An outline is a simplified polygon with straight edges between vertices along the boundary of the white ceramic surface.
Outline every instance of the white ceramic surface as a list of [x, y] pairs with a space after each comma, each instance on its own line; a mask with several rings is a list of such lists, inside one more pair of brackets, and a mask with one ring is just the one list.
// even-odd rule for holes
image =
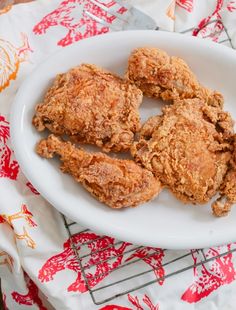
[[[18, 91], [12, 108], [11, 119], [11, 135], [16, 157], [24, 173], [40, 193], [56, 208], [70, 218], [96, 231], [138, 244], [176, 249], [198, 248], [211, 246], [236, 241], [236, 209], [235, 207], [227, 218], [216, 218], [211, 214], [210, 205], [200, 206], [185, 205], [175, 199], [171, 193], [165, 190], [153, 201], [136, 208], [121, 210], [113, 210], [98, 202], [68, 175], [62, 174], [58, 169], [59, 161], [42, 159], [35, 153], [34, 149], [42, 134], [38, 133], [31, 124], [35, 106], [41, 99], [50, 83], [57, 73], [63, 72], [81, 63], [93, 63], [104, 67], [119, 74], [124, 74], [128, 57], [133, 48], [145, 46], [152, 46], [164, 49], [171, 55], [180, 56], [187, 62], [203, 84], [218, 90], [222, 92], [225, 98], [225, 109], [231, 112], [236, 120], [236, 52], [226, 47], [204, 40], [179, 34], [156, 31], [128, 31], [108, 34], [87, 39], [66, 48], [49, 58], [37, 68], [25, 81]], [[141, 114], [142, 120], [146, 120], [149, 116], [159, 113], [163, 102], [145, 99], [141, 108]]]

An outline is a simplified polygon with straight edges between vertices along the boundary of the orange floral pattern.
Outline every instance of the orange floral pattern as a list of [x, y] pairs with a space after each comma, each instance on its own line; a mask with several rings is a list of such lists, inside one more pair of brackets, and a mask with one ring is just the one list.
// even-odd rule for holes
[[0, 39], [0, 92], [9, 86], [11, 80], [15, 80], [17, 76], [18, 70], [19, 72], [19, 67], [21, 63], [26, 61], [28, 56], [29, 52], [33, 52], [29, 45], [28, 39], [26, 35], [26, 34], [21, 33], [22, 40], [22, 44], [20, 47], [16, 47], [11, 43], [8, 41], [1, 38]]
[[168, 7], [166, 13], [167, 16], [173, 20], [175, 20], [175, 8], [176, 2], [177, 1], [173, 0]]
[[7, 265], [7, 266], [12, 273], [13, 259], [13, 258], [4, 251], [1, 251], [0, 254], [0, 265]]
[[[30, 227], [35, 227], [38, 225], [32, 220], [33, 215], [28, 209], [26, 205], [24, 204], [23, 204], [20, 211], [15, 213], [11, 215], [1, 214], [0, 217], [0, 223], [7, 222], [13, 229], [13, 221], [19, 219], [24, 219]], [[19, 240], [25, 240], [28, 247], [32, 248], [33, 250], [36, 246], [36, 244], [32, 238], [31, 238], [24, 225], [23, 226], [23, 233], [20, 234], [16, 233], [15, 234], [15, 238]]]
[[21, 240], [25, 240], [28, 247], [29, 247], [33, 249], [36, 247], [36, 243], [35, 242], [30, 236], [25, 227], [24, 225], [23, 228], [23, 234], [16, 234], [15, 232], [15, 235], [16, 239]]

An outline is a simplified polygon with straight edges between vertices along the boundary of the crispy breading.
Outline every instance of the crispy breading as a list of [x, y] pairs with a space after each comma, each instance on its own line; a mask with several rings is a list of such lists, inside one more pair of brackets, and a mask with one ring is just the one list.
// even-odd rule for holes
[[137, 162], [141, 163], [158, 177], [162, 183], [168, 187], [181, 201], [202, 204], [207, 202], [215, 195], [223, 181], [226, 174], [231, 156], [233, 127], [233, 122], [229, 114], [216, 107], [210, 107], [202, 99], [192, 99], [176, 100], [173, 105], [170, 105], [163, 108], [163, 115], [151, 118], [146, 122], [141, 130], [141, 135], [139, 141], [135, 142], [131, 150], [132, 154]]
[[230, 211], [232, 207], [232, 205], [236, 203], [236, 134], [234, 137], [234, 150], [233, 155], [231, 159], [229, 168], [225, 178], [222, 184], [221, 185], [220, 192], [220, 196], [212, 205], [212, 209], [214, 214], [219, 217], [220, 216], [226, 216]]
[[135, 83], [135, 85], [141, 89], [145, 95], [155, 98], [160, 98], [164, 100], [168, 100], [194, 98], [196, 97], [205, 99], [209, 105], [222, 107], [223, 103], [223, 98], [221, 94], [206, 88], [201, 85], [185, 61], [178, 57], [170, 57], [165, 51], [155, 48], [143, 47], [145, 48], [138, 48], [133, 51], [129, 57], [128, 68], [126, 75], [129, 80]]
[[136, 86], [109, 72], [94, 65], [84, 64], [70, 70], [66, 73], [58, 75], [53, 83], [52, 87], [48, 90], [42, 103], [37, 106], [36, 110], [36, 114], [33, 119], [33, 123], [37, 130], [41, 131], [47, 128], [53, 133], [60, 135], [68, 135], [75, 141], [82, 143], [89, 143], [102, 147], [104, 151], [125, 151], [129, 149], [134, 139], [134, 135], [140, 128], [140, 118], [138, 109], [142, 99], [142, 93]]
[[99, 200], [112, 208], [134, 207], [138, 205], [146, 202], [155, 197], [161, 190], [161, 182], [148, 170], [135, 163], [133, 160], [128, 160], [112, 158], [102, 153], [90, 153], [80, 148], [76, 148], [71, 142], [65, 142], [51, 134], [48, 138], [40, 141], [37, 146], [37, 153], [43, 157], [48, 158], [52, 158], [55, 154], [59, 155], [62, 162], [61, 169], [64, 172], [71, 174], [77, 182], [81, 183], [89, 192]]

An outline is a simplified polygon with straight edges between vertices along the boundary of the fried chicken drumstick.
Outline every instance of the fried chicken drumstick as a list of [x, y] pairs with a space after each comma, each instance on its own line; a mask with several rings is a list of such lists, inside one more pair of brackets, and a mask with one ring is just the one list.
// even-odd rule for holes
[[84, 64], [70, 70], [66, 73], [57, 76], [52, 86], [47, 92], [43, 102], [38, 105], [36, 109], [36, 114], [33, 119], [33, 123], [38, 131], [42, 131], [46, 128], [58, 135], [68, 135], [76, 142], [94, 144], [106, 151], [125, 151], [129, 149], [133, 141], [134, 135], [140, 128], [140, 120], [138, 108], [142, 100], [142, 92], [135, 86], [115, 75], [94, 65]]
[[207, 105], [203, 100], [195, 98], [195, 99], [176, 100], [173, 105], [164, 107], [162, 115], [150, 118], [144, 125], [141, 131], [139, 141], [135, 143], [131, 149], [132, 154], [135, 160], [154, 173], [156, 177], [176, 195], [181, 201], [202, 204], [208, 202], [216, 193], [219, 189], [225, 177], [232, 154], [233, 123], [230, 115], [219, 108]]
[[185, 62], [180, 57], [170, 57], [165, 51], [155, 48], [138, 48], [133, 51], [129, 58], [127, 74], [126, 75], [129, 80], [135, 83], [135, 85], [141, 89], [145, 95], [155, 98], [160, 98], [164, 100], [184, 99], [193, 98], [203, 98], [207, 101], [209, 105], [218, 106], [223, 106], [223, 98], [220, 93], [212, 91], [202, 86], [198, 81], [196, 77]]
[[45, 158], [51, 158], [58, 153], [62, 162], [61, 169], [64, 172], [71, 174], [77, 182], [81, 183], [89, 192], [99, 200], [112, 208], [134, 207], [138, 205], [146, 202], [155, 197], [161, 191], [161, 185], [158, 179], [153, 176], [152, 172], [140, 166], [131, 160], [125, 160], [112, 158], [102, 153], [89, 153], [84, 150], [77, 148], [70, 142], [65, 142], [53, 135], [51, 135], [46, 139], [42, 140], [38, 143], [36, 151], [40, 155]]

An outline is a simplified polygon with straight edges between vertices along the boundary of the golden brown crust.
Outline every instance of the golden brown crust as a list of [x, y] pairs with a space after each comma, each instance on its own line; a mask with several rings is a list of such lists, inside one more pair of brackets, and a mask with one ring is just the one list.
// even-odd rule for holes
[[[224, 112], [219, 108], [214, 107], [210, 107], [202, 100], [195, 98], [195, 99], [176, 100], [173, 105], [164, 107], [163, 114], [146, 122], [141, 130], [144, 133], [131, 149], [132, 154], [137, 162], [141, 163], [158, 177], [164, 185], [168, 186], [173, 193], [182, 201], [202, 204], [208, 202], [218, 190], [223, 180], [228, 168], [228, 164], [231, 157], [233, 125], [232, 120], [228, 114]], [[225, 121], [223, 127], [221, 123], [222, 118]]]
[[40, 132], [46, 128], [57, 135], [61, 135], [65, 134], [69, 136], [75, 141], [82, 143], [91, 143], [103, 148], [106, 151], [121, 151], [128, 150], [134, 139], [134, 135], [140, 128], [140, 120], [138, 108], [142, 100], [142, 92], [134, 85], [107, 71], [93, 65], [84, 64], [80, 66], [72, 69], [66, 73], [57, 76], [52, 86], [47, 92], [43, 102], [36, 107], [36, 114], [33, 119], [33, 124]]
[[212, 204], [212, 210], [213, 214], [217, 217], [220, 217], [227, 216], [231, 210], [233, 204], [227, 201], [223, 201], [221, 197], [214, 202]]
[[164, 100], [169, 100], [193, 98], [203, 98], [207, 101], [209, 105], [220, 107], [223, 107], [223, 98], [221, 94], [203, 87], [198, 81], [196, 77], [185, 62], [181, 58], [175, 57], [171, 57], [165, 52], [159, 49], [145, 47], [147, 48], [139, 48], [134, 50], [129, 58], [128, 69], [126, 75], [126, 77], [142, 90], [145, 95], [155, 98], [160, 98]]
[[234, 135], [234, 140], [233, 147], [234, 147], [228, 171], [225, 178], [221, 185], [220, 190], [220, 196], [212, 205], [212, 209], [213, 213], [217, 216], [223, 216], [227, 215], [230, 211], [232, 207], [232, 205], [236, 203], [236, 135]]
[[84, 150], [77, 148], [69, 142], [64, 142], [53, 135], [50, 135], [47, 139], [41, 140], [37, 146], [36, 152], [44, 158], [52, 158], [55, 154], [59, 155], [62, 162], [61, 169], [64, 172], [71, 174], [77, 182], [81, 183], [89, 192], [99, 200], [112, 208], [134, 207], [138, 205], [146, 202], [158, 195], [162, 187], [160, 182], [151, 172], [135, 163], [134, 161], [111, 158], [103, 153], [89, 153]]

